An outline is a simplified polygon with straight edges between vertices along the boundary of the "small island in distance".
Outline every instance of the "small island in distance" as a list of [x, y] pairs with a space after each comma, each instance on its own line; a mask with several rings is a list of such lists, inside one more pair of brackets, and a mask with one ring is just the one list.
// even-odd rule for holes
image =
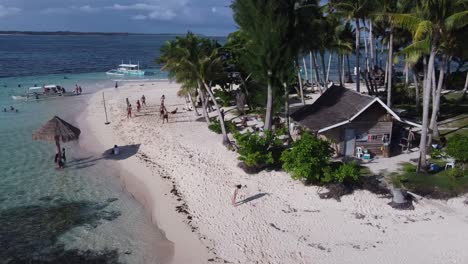
[[117, 32], [85, 32], [63, 31], [0, 31], [0, 35], [124, 35], [122, 36], [129, 35], [177, 35], [179, 34], [167, 33], [139, 33]]

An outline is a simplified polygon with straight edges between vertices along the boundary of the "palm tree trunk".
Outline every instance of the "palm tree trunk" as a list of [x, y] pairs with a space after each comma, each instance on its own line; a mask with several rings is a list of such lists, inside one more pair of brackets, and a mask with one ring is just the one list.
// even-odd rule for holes
[[415, 95], [416, 111], [419, 112], [420, 104], [420, 92], [418, 80], [418, 74], [415, 68], [413, 68], [413, 79], [415, 87]]
[[211, 87], [206, 84], [207, 83], [203, 81], [203, 84], [205, 88], [212, 100], [218, 115], [222, 132], [223, 138], [223, 145], [227, 146], [231, 144], [230, 143], [227, 133], [224, 120], [224, 116], [221, 112], [221, 110], [219, 106], [211, 89]]
[[272, 73], [270, 70], [268, 73], [267, 96], [267, 101], [266, 112], [264, 129], [267, 130], [271, 131], [272, 127], [272, 123], [273, 105], [273, 96], [271, 75]]
[[325, 56], [324, 52], [319, 52], [321, 60], [323, 77], [323, 86], [326, 90], [327, 86], [328, 88], [327, 84], [328, 80], [326, 78], [326, 71]]
[[337, 58], [338, 62], [337, 64], [338, 70], [339, 80], [340, 86], [343, 86], [342, 71], [342, 55], [338, 54]]
[[209, 125], [211, 124], [207, 110], [206, 100], [205, 99], [206, 97], [202, 88], [202, 84], [199, 80], [198, 82], [198, 88], [200, 92], [199, 94], [201, 98], [202, 104], [202, 108], [203, 114], [205, 118], [206, 123]]
[[360, 92], [360, 50], [360, 31], [359, 18], [357, 18], [355, 19], [356, 27], [356, 41], [355, 45], [356, 59], [357, 70], [356, 81], [356, 91], [359, 92]]
[[330, 69], [332, 57], [332, 53], [330, 51], [329, 58], [327, 69], [326, 80], [328, 81], [329, 79]]
[[342, 77], [341, 75], [342, 81], [342, 86], [344, 85], [345, 79], [345, 56], [343, 55], [341, 55], [341, 69]]
[[408, 62], [405, 62], [404, 70], [405, 74], [405, 87], [407, 88], [409, 84], [409, 67]]
[[346, 55], [347, 62], [348, 76], [348, 81], [346, 82], [350, 83], [353, 83], [353, 80], [351, 76], [351, 68], [350, 64], [349, 55]]
[[445, 56], [442, 56], [439, 77], [437, 87], [435, 93], [435, 95], [433, 99], [432, 112], [430, 123], [430, 128], [432, 133], [429, 134], [428, 144], [429, 146], [432, 144], [432, 140], [434, 136], [439, 136], [439, 132], [438, 128], [437, 119], [439, 113], [440, 105], [441, 93], [445, 77], [445, 73], [446, 65], [447, 60]]
[[192, 105], [192, 106], [194, 109], [195, 116], [197, 116], [198, 118], [199, 114], [197, 108], [194, 101], [193, 100], [193, 99], [191, 95], [189, 91], [188, 96], [189, 100]]
[[313, 52], [309, 51], [309, 64], [310, 70], [310, 74], [309, 78], [310, 76], [309, 82], [312, 83], [313, 83], [313, 77], [312, 79], [313, 71], [312, 57], [312, 53]]
[[390, 31], [389, 47], [388, 60], [388, 79], [387, 98], [387, 105], [390, 109], [392, 106], [392, 81], [393, 75], [392, 77], [393, 67], [393, 28], [391, 28]]
[[431, 94], [431, 83], [432, 75], [434, 68], [434, 63], [435, 59], [436, 49], [435, 45], [432, 45], [431, 51], [428, 64], [427, 74], [423, 91], [423, 110], [422, 123], [421, 134], [420, 147], [419, 145], [420, 150], [420, 154], [417, 171], [427, 171], [427, 161], [426, 157], [427, 151], [427, 140], [429, 121], [429, 106]]
[[461, 101], [464, 101], [465, 99], [466, 94], [468, 90], [468, 71], [467, 73], [465, 83], [463, 91], [463, 96], [461, 97]]
[[298, 67], [299, 71], [298, 69], [298, 77], [299, 85], [301, 100], [302, 104], [305, 105], [304, 95], [303, 90], [303, 86], [302, 79], [300, 71], [300, 67]]
[[[366, 36], [364, 36], [364, 40], [365, 54], [366, 71], [366, 73], [369, 72], [369, 69], [370, 65], [369, 67], [368, 51], [368, 44]], [[364, 29], [366, 28], [366, 24], [364, 18], [363, 21]], [[364, 34], [366, 31], [367, 30], [364, 30]]]
[[373, 35], [373, 23], [371, 19], [369, 22], [369, 40], [370, 54], [371, 60], [370, 58], [371, 64], [371, 69], [374, 69], [374, 64], [375, 66], [374, 59], [374, 52]]
[[288, 137], [291, 137], [290, 130], [289, 131], [290, 127], [289, 110], [289, 90], [286, 83], [284, 81], [283, 83], [285, 99], [285, 115], [286, 125], [288, 133]]
[[324, 92], [323, 91], [320, 80], [320, 78], [317, 62], [316, 53], [314, 53], [316, 52], [312, 53], [314, 65], [316, 80], [317, 84], [319, 88], [320, 93]]
[[308, 80], [308, 69], [307, 69], [305, 57], [303, 57], [303, 61], [305, 76], [305, 80]]

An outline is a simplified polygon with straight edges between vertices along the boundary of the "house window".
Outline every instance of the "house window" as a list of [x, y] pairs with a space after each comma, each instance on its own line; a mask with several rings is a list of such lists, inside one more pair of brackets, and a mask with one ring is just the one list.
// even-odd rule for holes
[[366, 133], [362, 133], [364, 134], [360, 134], [356, 136], [356, 142], [367, 142], [368, 140], [368, 134]]

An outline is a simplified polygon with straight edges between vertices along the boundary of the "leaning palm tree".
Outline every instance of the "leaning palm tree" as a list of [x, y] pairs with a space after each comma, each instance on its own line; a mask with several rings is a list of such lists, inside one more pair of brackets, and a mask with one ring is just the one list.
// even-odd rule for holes
[[173, 41], [167, 42], [165, 46], [161, 49], [162, 53], [159, 62], [164, 64], [163, 70], [169, 70], [169, 76], [178, 82], [188, 86], [192, 86], [196, 83], [202, 99], [204, 116], [208, 124], [210, 122], [206, 107], [205, 93], [209, 94], [218, 114], [223, 136], [223, 144], [228, 145], [230, 143], [222, 116], [220, 108], [212, 92], [211, 87], [207, 84], [216, 79], [222, 70], [222, 62], [217, 52], [218, 44], [212, 40], [199, 38], [190, 32], [184, 37], [178, 37]]
[[[413, 33], [413, 39], [414, 43], [407, 48], [413, 50], [413, 53], [419, 53], [423, 56], [426, 51], [429, 55], [429, 59], [427, 63], [427, 72], [423, 89], [423, 110], [420, 149], [420, 156], [418, 164], [418, 171], [427, 169], [427, 162], [426, 158], [429, 127], [429, 105], [431, 96], [432, 78], [434, 71], [436, 56], [441, 53], [444, 40], [455, 30], [465, 27], [468, 23], [468, 17], [467, 4], [466, 0], [423, 0], [418, 5], [415, 12], [406, 14], [394, 14], [393, 18], [396, 26], [408, 29]], [[437, 98], [432, 99], [437, 100]]]

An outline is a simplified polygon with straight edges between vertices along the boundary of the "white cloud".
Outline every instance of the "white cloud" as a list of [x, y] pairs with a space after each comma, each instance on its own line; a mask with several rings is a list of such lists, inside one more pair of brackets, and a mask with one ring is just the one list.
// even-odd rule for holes
[[137, 14], [139, 15], [136, 15], [132, 17], [130, 17], [134, 20], [146, 20], [147, 18], [147, 16], [141, 14]]
[[0, 6], [0, 18], [3, 17], [16, 14], [20, 12], [21, 10], [21, 9], [14, 7], [8, 7], [1, 5]]
[[177, 12], [181, 10], [189, 3], [185, 0], [175, 0], [166, 2], [157, 0], [153, 0], [151, 1], [145, 1], [148, 3], [139, 3], [128, 5], [115, 4], [106, 8], [109, 9], [119, 11], [139, 11], [148, 12], [145, 15], [139, 14], [132, 17], [132, 19], [141, 20], [145, 19], [164, 20], [171, 20], [177, 16]]
[[76, 6], [64, 7], [60, 7], [54, 8], [56, 7], [46, 8], [41, 10], [40, 13], [45, 14], [69, 14], [77, 12], [91, 13], [95, 13], [100, 11], [100, 8], [89, 6], [91, 5], [86, 5], [82, 6]]
[[90, 13], [94, 13], [99, 11], [101, 9], [94, 7], [93, 7], [89, 5], [85, 5], [83, 6], [77, 8], [77, 9], [84, 12]]
[[71, 13], [72, 10], [69, 8], [61, 8], [63, 7], [57, 8], [53, 8], [53, 7], [51, 8], [46, 8], [40, 11], [40, 13], [45, 14], [67, 14]]
[[212, 7], [211, 9], [212, 13], [216, 13], [217, 12], [217, 8], [216, 7]]

